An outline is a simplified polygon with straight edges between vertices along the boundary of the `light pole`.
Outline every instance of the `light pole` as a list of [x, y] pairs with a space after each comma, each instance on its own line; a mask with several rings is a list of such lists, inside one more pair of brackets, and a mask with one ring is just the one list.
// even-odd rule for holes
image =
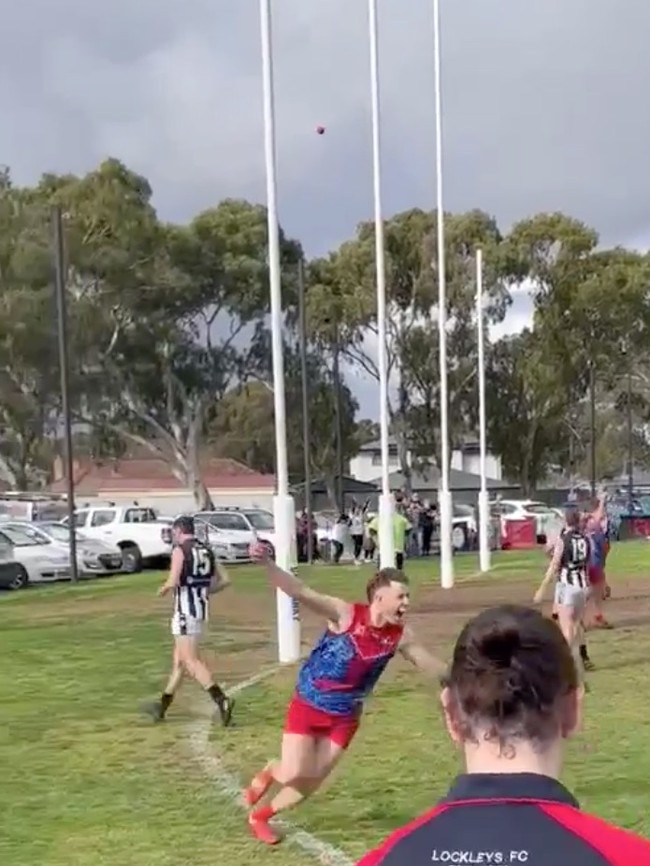
[[338, 320], [334, 324], [333, 371], [334, 399], [335, 446], [336, 482], [335, 486], [336, 504], [339, 514], [344, 511], [343, 463], [341, 388], [340, 359], [340, 334]]
[[627, 422], [627, 441], [628, 485], [628, 499], [631, 504], [634, 490], [633, 469], [634, 454], [633, 437], [632, 395], [632, 378], [631, 371], [628, 366], [627, 379], [627, 404], [626, 408]]
[[481, 249], [476, 250], [476, 305], [477, 327], [477, 348], [479, 411], [480, 488], [478, 501], [479, 521], [479, 567], [481, 572], [487, 572], [490, 568], [489, 522], [489, 500], [487, 486], [487, 478], [486, 461], [487, 457], [485, 371], [483, 288], [483, 253]]
[[313, 559], [312, 508], [311, 474], [310, 451], [311, 429], [309, 403], [309, 386], [307, 360], [307, 337], [304, 263], [301, 257], [298, 264], [298, 295], [299, 317], [299, 349], [301, 372], [302, 409], [305, 510], [307, 517], [307, 528], [306, 548], [307, 562], [311, 563]]
[[71, 578], [75, 583], [78, 578], [78, 570], [76, 550], [76, 533], [74, 516], [75, 510], [74, 468], [69, 379], [69, 360], [67, 330], [65, 255], [62, 212], [60, 206], [53, 206], [51, 212], [53, 257], [57, 314], [57, 327], [61, 390], [61, 403], [64, 426], [64, 459], [67, 487], [67, 503], [69, 538], [69, 547]]
[[597, 484], [597, 469], [596, 446], [596, 406], [595, 383], [595, 365], [592, 357], [589, 361], [589, 393], [590, 415], [590, 479], [591, 495], [595, 500]]
[[631, 506], [634, 488], [633, 469], [634, 455], [633, 434], [632, 393], [632, 347], [629, 340], [623, 340], [620, 347], [621, 354], [625, 356], [627, 370], [626, 375], [626, 412], [627, 456], [626, 462], [627, 466], [627, 482], [628, 502]]

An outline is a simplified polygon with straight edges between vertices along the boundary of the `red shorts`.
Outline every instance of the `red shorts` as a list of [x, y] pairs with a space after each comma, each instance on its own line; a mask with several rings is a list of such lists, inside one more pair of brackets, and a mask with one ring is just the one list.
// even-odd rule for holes
[[356, 714], [352, 716], [337, 716], [318, 709], [308, 704], [294, 694], [287, 711], [284, 732], [290, 734], [296, 734], [311, 737], [317, 739], [328, 739], [343, 749], [347, 748], [355, 735], [360, 723], [360, 716]]
[[596, 586], [602, 585], [605, 581], [605, 573], [604, 566], [600, 565], [590, 565], [588, 569], [588, 575], [589, 585]]

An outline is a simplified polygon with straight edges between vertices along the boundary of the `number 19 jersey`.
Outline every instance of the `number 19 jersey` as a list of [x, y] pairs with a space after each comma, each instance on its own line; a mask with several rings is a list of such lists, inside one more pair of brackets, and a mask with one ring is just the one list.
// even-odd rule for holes
[[560, 583], [582, 589], [588, 586], [587, 573], [590, 556], [590, 543], [586, 534], [578, 529], [566, 529], [562, 535], [562, 554], [558, 579]]

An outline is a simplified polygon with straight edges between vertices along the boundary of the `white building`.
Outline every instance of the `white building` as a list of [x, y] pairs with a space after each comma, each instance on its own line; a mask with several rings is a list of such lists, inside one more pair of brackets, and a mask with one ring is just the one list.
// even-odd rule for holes
[[[363, 446], [355, 457], [349, 461], [349, 474], [355, 479], [365, 482], [374, 482], [381, 473], [381, 449], [379, 441], [374, 441]], [[453, 450], [451, 458], [451, 469], [476, 475], [479, 475], [479, 442], [467, 442], [459, 449]], [[486, 477], [496, 480], [502, 480], [501, 458], [488, 452], [486, 459]], [[400, 470], [400, 465], [396, 441], [392, 437], [389, 441], [389, 471], [394, 472]], [[410, 450], [406, 455], [410, 465], [416, 462]], [[433, 459], [424, 462], [435, 463]]]

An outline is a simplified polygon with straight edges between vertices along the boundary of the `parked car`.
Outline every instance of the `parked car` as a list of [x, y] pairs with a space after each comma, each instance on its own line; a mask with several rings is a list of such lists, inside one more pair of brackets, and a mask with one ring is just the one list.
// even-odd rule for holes
[[203, 541], [211, 547], [217, 560], [232, 563], [241, 563], [250, 562], [250, 542], [242, 541], [239, 534], [220, 529], [197, 516], [195, 520], [196, 537]]
[[9, 554], [19, 566], [12, 588], [20, 588], [25, 586], [29, 583], [39, 583], [70, 579], [69, 556], [67, 550], [42, 538], [38, 537], [35, 533], [28, 533], [15, 526], [9, 526], [3, 522], [0, 526], [0, 547], [12, 552]]
[[256, 539], [266, 543], [272, 556], [275, 554], [275, 535], [274, 518], [271, 512], [261, 509], [254, 509], [226, 508], [200, 512], [193, 514], [194, 518], [208, 523], [216, 529], [229, 533], [233, 538], [237, 538], [238, 543], [249, 545]]
[[[122, 570], [128, 573], [140, 572], [146, 564], [168, 563], [171, 552], [171, 544], [167, 539], [165, 532], [168, 528], [168, 523], [159, 520], [153, 509], [136, 505], [127, 507], [108, 505], [80, 509], [75, 512], [75, 526], [87, 538], [98, 539], [119, 548], [122, 554]], [[67, 518], [61, 523], [67, 526]]]
[[[117, 545], [107, 543], [97, 539], [89, 538], [79, 531], [75, 531], [78, 568], [80, 574], [87, 575], [106, 575], [118, 573], [122, 570], [122, 552]], [[54, 541], [69, 546], [69, 530], [67, 526], [59, 522], [37, 524], [34, 528], [43, 531]]]
[[[77, 568], [80, 576], [103, 575], [119, 572], [122, 567], [122, 555], [120, 549], [94, 539], [87, 539], [80, 533], [76, 531], [77, 547]], [[4, 527], [15, 528], [30, 536], [56, 546], [69, 557], [69, 528], [59, 522], [37, 524], [17, 521], [6, 521], [0, 525]]]
[[14, 590], [22, 588], [27, 585], [28, 579], [24, 569], [16, 559], [13, 550], [13, 546], [3, 541], [0, 541], [0, 590]]

